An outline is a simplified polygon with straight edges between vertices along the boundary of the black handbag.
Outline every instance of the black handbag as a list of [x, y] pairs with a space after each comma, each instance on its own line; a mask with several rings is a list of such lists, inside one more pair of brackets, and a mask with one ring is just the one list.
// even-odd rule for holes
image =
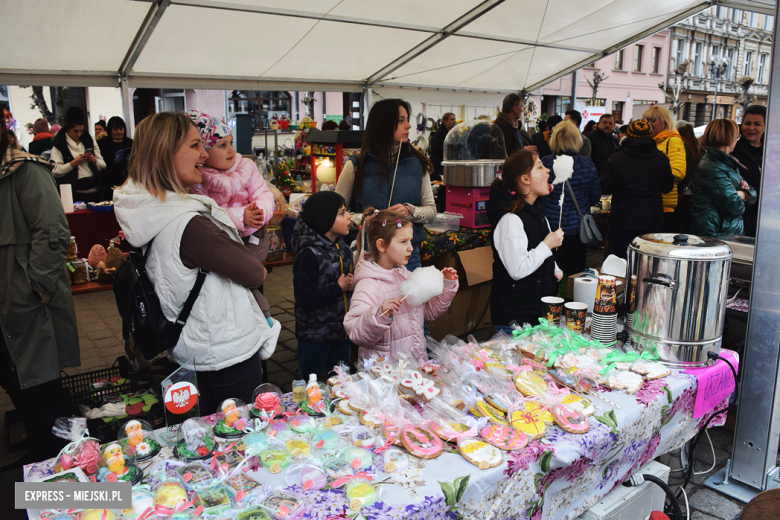
[[578, 204], [576, 197], [569, 182], [565, 181], [580, 218], [579, 237], [581, 243], [591, 247], [600, 245], [603, 240], [603, 237], [597, 227], [595, 220], [591, 214], [583, 215]]
[[176, 321], [172, 322], [167, 319], [163, 312], [153, 284], [146, 274], [145, 262], [153, 243], [149, 242], [145, 256], [139, 248], [130, 251], [128, 260], [117, 271], [115, 278], [113, 289], [119, 312], [135, 344], [145, 359], [149, 360], [177, 344], [181, 333], [202, 287], [208, 272], [199, 269], [195, 283]]

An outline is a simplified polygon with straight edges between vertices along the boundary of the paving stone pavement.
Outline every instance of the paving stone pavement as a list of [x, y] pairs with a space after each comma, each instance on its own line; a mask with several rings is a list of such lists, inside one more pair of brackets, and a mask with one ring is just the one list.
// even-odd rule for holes
[[[71, 375], [111, 366], [116, 358], [125, 354], [121, 335], [121, 325], [112, 291], [74, 296], [80, 343], [82, 367], [65, 369]], [[274, 354], [267, 362], [267, 379], [285, 391], [291, 391], [291, 385], [298, 362], [297, 342], [295, 335], [294, 300], [292, 282], [292, 266], [274, 268], [265, 281], [264, 292], [271, 305], [271, 315], [282, 324], [282, 331]], [[717, 464], [713, 472], [698, 476], [694, 475], [687, 489], [692, 520], [733, 520], [738, 517], [745, 505], [703, 487], [703, 482], [716, 471], [723, 467], [730, 454], [734, 435], [722, 429], [713, 429], [710, 433], [715, 450]], [[10, 399], [4, 391], [0, 390], [0, 466], [11, 463], [21, 457], [22, 452], [9, 453], [6, 447], [4, 421], [5, 412], [14, 408]], [[696, 455], [696, 471], [704, 471], [712, 465], [712, 454], [706, 436], [699, 443]], [[485, 341], [493, 335], [491, 328], [475, 331], [474, 335], [478, 341]], [[671, 475], [670, 486], [676, 491], [683, 481], [680, 471]], [[680, 468], [679, 456], [667, 457], [663, 462], [674, 468]]]

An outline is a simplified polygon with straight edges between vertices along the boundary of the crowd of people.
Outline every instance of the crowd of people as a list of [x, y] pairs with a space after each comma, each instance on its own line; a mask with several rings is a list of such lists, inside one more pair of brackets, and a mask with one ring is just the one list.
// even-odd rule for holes
[[[28, 460], [46, 459], [57, 446], [43, 433], [63, 409], [60, 369], [79, 365], [78, 334], [64, 262], [70, 235], [56, 185], [71, 184], [76, 200], [113, 200], [116, 217], [130, 246], [145, 249], [147, 271], [167, 320], [176, 320], [200, 271], [208, 274], [171, 356], [181, 364], [192, 362], [197, 370], [202, 410], [213, 410], [222, 399], [234, 397], [250, 402], [253, 390], [263, 381], [262, 361], [272, 355], [281, 328], [263, 295], [268, 222], [274, 211], [274, 198], [252, 159], [236, 154], [230, 127], [218, 118], [199, 112], [154, 114], [139, 122], [132, 141], [124, 121], [116, 116], [95, 126], [95, 138], [89, 134], [83, 112], [71, 107], [60, 130], [41, 118], [28, 127], [35, 137], [27, 154], [4, 128], [0, 128], [0, 195], [4, 233], [0, 245], [0, 275], [9, 291], [0, 292], [0, 321], [5, 362], [0, 364], [0, 381], [20, 410], [36, 405], [37, 414], [25, 414], [25, 426], [34, 441]], [[532, 137], [519, 126], [521, 98], [511, 93], [494, 125], [510, 148], [500, 176], [492, 183], [487, 209], [494, 260], [491, 302], [492, 320], [498, 330], [506, 330], [512, 321], [533, 322], [540, 316], [539, 298], [555, 294], [563, 274], [583, 271], [587, 246], [578, 239], [582, 217], [606, 194], [613, 195], [609, 243], [619, 257], [636, 235], [654, 232], [690, 232], [704, 236], [743, 234], [760, 182], [765, 107], [749, 107], [741, 129], [731, 120], [715, 119], [698, 141], [687, 123], [676, 123], [666, 108], [655, 106], [617, 132], [614, 118], [606, 113], [587, 134], [580, 133], [581, 115], [573, 110], [548, 118], [546, 127]], [[422, 305], [412, 306], [401, 297], [401, 285], [420, 264], [423, 227], [437, 215], [430, 183], [441, 166], [441, 157], [432, 152], [430, 159], [409, 143], [410, 104], [397, 98], [376, 102], [370, 110], [360, 153], [345, 163], [335, 191], [321, 191], [309, 197], [297, 219], [291, 244], [294, 250], [293, 283], [300, 368], [304, 374], [321, 374], [340, 362], [350, 362], [350, 342], [358, 345], [361, 360], [376, 352], [407, 353], [426, 359], [426, 323], [445, 313], [459, 289], [455, 270], [443, 269], [443, 292]], [[442, 141], [456, 119], [449, 113], [433, 141]], [[571, 175], [566, 183], [554, 183], [557, 177], [564, 162], [571, 165]], [[356, 237], [357, 253], [351, 249], [351, 234]], [[39, 157], [49, 149], [51, 161]]]

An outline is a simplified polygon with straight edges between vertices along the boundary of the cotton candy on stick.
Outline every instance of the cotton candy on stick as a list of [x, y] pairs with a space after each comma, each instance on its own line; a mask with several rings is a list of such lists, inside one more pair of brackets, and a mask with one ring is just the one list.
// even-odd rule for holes
[[[414, 306], [418, 306], [422, 305], [431, 299], [443, 293], [444, 283], [443, 272], [432, 266], [419, 268], [412, 272], [408, 278], [401, 285], [401, 291], [404, 296], [400, 301], [408, 300], [408, 304]], [[386, 315], [386, 312], [381, 315]]]
[[565, 192], [565, 181], [570, 180], [573, 174], [573, 168], [574, 164], [573, 157], [568, 155], [558, 155], [553, 162], [553, 170], [555, 174], [555, 179], [552, 183], [553, 185], [562, 184], [562, 189], [559, 201], [560, 210], [559, 221], [559, 228], [561, 227], [563, 203]]

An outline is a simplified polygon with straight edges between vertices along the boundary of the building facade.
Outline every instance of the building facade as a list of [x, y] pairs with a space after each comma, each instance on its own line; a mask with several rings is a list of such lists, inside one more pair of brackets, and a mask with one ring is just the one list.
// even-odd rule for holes
[[[754, 82], [747, 92], [755, 97], [754, 104], [766, 105], [770, 73], [772, 37], [774, 17], [725, 7], [711, 7], [674, 25], [669, 31], [671, 43], [668, 69], [670, 73], [667, 85], [672, 85], [675, 79], [673, 72], [681, 63], [688, 62], [688, 76], [681, 80], [685, 89], [681, 96], [682, 105], [678, 117], [698, 126], [705, 125], [713, 118], [713, 103], [715, 103], [714, 118], [726, 118], [741, 121], [742, 108], [737, 103], [743, 94], [741, 84], [744, 78], [752, 78]], [[715, 78], [711, 65], [713, 59], [718, 64], [724, 57], [729, 60], [719, 80]], [[717, 82], [717, 99], [714, 98]]]

